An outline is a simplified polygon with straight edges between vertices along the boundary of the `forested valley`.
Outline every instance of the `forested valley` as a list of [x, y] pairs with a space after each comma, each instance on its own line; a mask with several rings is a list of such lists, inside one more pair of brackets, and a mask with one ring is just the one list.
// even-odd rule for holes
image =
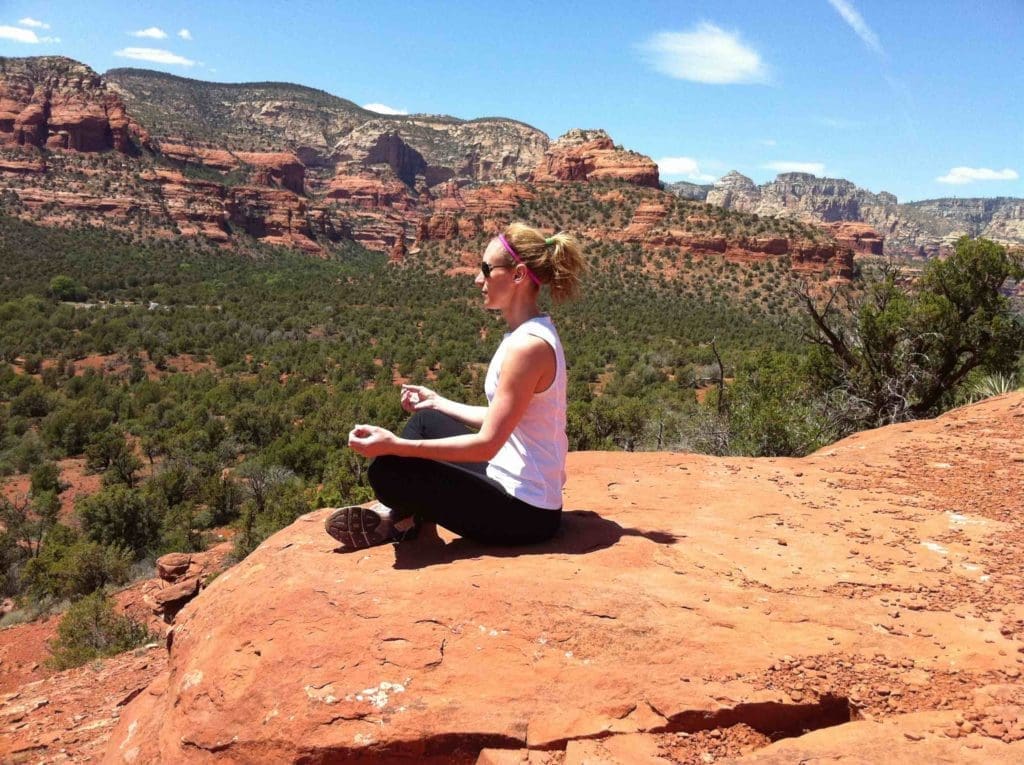
[[[26, 489], [0, 498], [0, 588], [21, 605], [7, 623], [129, 581], [165, 552], [203, 550], [222, 533], [233, 537], [235, 557], [242, 558], [269, 535], [315, 507], [367, 501], [365, 461], [344, 445], [354, 423], [371, 422], [398, 430], [404, 418], [395, 385], [403, 381], [421, 382], [450, 397], [481, 404], [484, 369], [504, 330], [499, 318], [483, 311], [469, 252], [487, 242], [430, 243], [398, 265], [353, 244], [322, 260], [257, 244], [236, 252], [186, 239], [147, 240], [96, 228], [52, 229], [0, 216], [0, 475], [6, 481], [23, 475]], [[917, 303], [891, 269], [865, 269], [846, 296], [855, 303], [838, 319], [833, 308], [838, 289], [804, 283], [784, 259], [735, 264], [719, 257], [643, 253], [637, 246], [587, 241], [589, 271], [581, 301], [551, 308], [567, 350], [570, 377], [568, 434], [571, 449], [680, 450], [761, 456], [806, 454], [859, 427], [925, 415], [966, 399], [975, 384], [996, 371], [1010, 379], [1019, 366], [1024, 332], [997, 287], [1021, 269], [1000, 248], [963, 251], [994, 275], [983, 296], [964, 295], [945, 306]], [[890, 411], [863, 392], [881, 387], [908, 403], [928, 373], [913, 366], [923, 353], [902, 330], [943, 318], [982, 328], [963, 342], [988, 343], [968, 369], [954, 368], [933, 402], [919, 411]], [[97, 480], [95, 492], [76, 500], [73, 514], [62, 500], [72, 463]], [[887, 383], [871, 377], [877, 367], [849, 365], [871, 343], [888, 344]], [[956, 273], [925, 269], [938, 293], [954, 284]], [[984, 316], [960, 310], [985, 298]]]

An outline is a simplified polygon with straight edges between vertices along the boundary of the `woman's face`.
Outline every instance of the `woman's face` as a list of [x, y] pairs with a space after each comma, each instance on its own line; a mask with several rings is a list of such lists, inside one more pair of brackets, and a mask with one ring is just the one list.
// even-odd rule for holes
[[488, 309], [501, 309], [509, 302], [515, 282], [516, 270], [500, 241], [493, 239], [483, 253], [483, 261], [490, 267], [490, 276], [486, 278], [481, 268], [478, 272], [474, 283], [480, 288], [484, 298], [484, 307]]

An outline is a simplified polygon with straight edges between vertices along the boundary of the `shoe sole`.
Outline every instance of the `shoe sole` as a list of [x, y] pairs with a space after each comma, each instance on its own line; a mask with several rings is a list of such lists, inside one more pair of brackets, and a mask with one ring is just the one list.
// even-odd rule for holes
[[326, 532], [346, 549], [362, 549], [386, 543], [390, 538], [390, 525], [374, 510], [358, 506], [351, 506], [339, 509], [330, 515], [325, 523]]

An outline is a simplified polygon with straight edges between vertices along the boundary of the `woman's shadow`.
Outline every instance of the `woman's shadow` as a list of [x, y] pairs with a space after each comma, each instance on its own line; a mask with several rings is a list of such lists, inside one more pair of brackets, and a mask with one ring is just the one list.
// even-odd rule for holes
[[588, 510], [563, 511], [561, 527], [553, 538], [540, 544], [517, 546], [488, 545], [460, 538], [446, 544], [439, 538], [423, 538], [396, 545], [394, 569], [416, 569], [466, 558], [489, 557], [515, 557], [523, 555], [539, 555], [555, 553], [582, 555], [613, 546], [624, 536], [640, 536], [659, 544], [670, 545], [680, 540], [681, 536], [663, 531], [628, 528]]

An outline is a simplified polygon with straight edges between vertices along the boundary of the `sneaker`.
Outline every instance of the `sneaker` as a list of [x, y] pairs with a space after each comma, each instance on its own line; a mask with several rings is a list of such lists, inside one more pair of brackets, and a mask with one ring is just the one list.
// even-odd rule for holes
[[368, 508], [358, 505], [341, 508], [332, 513], [325, 522], [325, 530], [331, 537], [340, 542], [343, 548], [353, 550], [363, 549], [391, 542], [397, 542], [414, 537], [417, 530], [415, 523], [404, 531], [397, 530], [391, 516], [391, 509], [378, 502]]

